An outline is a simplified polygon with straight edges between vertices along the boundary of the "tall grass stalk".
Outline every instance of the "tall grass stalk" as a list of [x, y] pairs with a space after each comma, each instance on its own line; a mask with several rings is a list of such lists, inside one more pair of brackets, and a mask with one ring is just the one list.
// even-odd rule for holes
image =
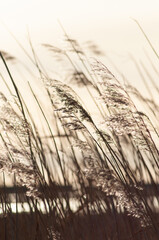
[[[57, 56], [64, 58], [72, 69], [69, 77], [73, 82], [66, 83], [66, 79], [58, 79], [51, 78], [42, 65], [37, 56], [29, 35], [29, 41], [33, 57], [18, 43], [37, 70], [44, 88], [43, 93], [47, 100], [35, 93], [32, 79], [28, 82], [29, 90], [33, 99], [34, 111], [38, 111], [39, 119], [35, 118], [30, 106], [23, 96], [9, 67], [13, 58], [5, 52], [0, 52], [0, 57], [9, 77], [10, 83], [1, 75], [1, 79], [5, 84], [8, 94], [13, 97], [15, 104], [9, 100], [6, 95], [0, 92], [0, 149], [1, 153], [0, 160], [1, 182], [1, 214], [0, 225], [4, 229], [0, 233], [0, 239], [62, 239], [66, 240], [109, 239], [141, 239], [157, 240], [159, 235], [158, 225], [159, 221], [158, 210], [159, 180], [158, 176], [159, 166], [158, 111], [159, 107], [154, 98], [153, 92], [149, 90], [150, 99], [145, 97], [125, 80], [124, 86], [105, 65], [96, 59], [93, 63], [89, 62], [86, 54], [76, 40], [70, 38], [64, 29], [65, 38], [70, 48], [61, 49], [49, 44], [42, 44]], [[87, 96], [78, 96], [74, 88], [76, 83], [76, 88], [86, 89]], [[141, 61], [140, 65], [151, 81], [154, 87], [156, 86], [149, 72]], [[148, 111], [142, 112], [137, 108], [136, 99]], [[86, 99], [91, 99], [91, 104], [96, 111], [95, 118]], [[140, 28], [150, 45], [153, 51], [157, 54], [152, 45], [139, 24]], [[133, 60], [140, 74], [140, 66]], [[143, 77], [144, 83], [149, 91], [148, 84]], [[11, 186], [7, 185], [10, 180]], [[15, 213], [13, 206], [15, 202]]]

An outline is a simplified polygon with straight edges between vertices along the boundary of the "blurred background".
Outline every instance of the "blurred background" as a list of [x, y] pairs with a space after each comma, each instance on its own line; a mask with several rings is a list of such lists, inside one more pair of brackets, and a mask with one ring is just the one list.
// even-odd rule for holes
[[76, 39], [81, 44], [90, 40], [94, 42], [104, 54], [104, 58], [101, 59], [107, 64], [110, 64], [110, 59], [120, 70], [124, 74], [128, 77], [131, 82], [137, 83], [138, 74], [131, 60], [130, 53], [139, 62], [140, 60], [145, 61], [146, 65], [147, 58], [145, 52], [150, 56], [154, 64], [158, 64], [154, 55], [148, 44], [136, 23], [132, 19], [136, 19], [141, 25], [151, 41], [154, 47], [158, 50], [159, 36], [158, 28], [159, 26], [159, 17], [158, 13], [159, 7], [159, 1], [155, 0], [140, 1], [136, 0], [114, 0], [110, 1], [104, 0], [83, 0], [79, 1], [73, 0], [27, 0], [6, 0], [0, 2], [1, 15], [0, 18], [0, 28], [1, 36], [0, 41], [1, 49], [6, 51], [18, 57], [28, 65], [31, 63], [24, 56], [24, 54], [10, 34], [7, 29], [8, 28], [11, 32], [25, 48], [29, 52], [30, 48], [28, 40], [28, 30], [35, 49], [39, 55], [42, 62], [46, 64], [48, 69], [52, 67], [52, 63], [46, 54], [46, 50], [42, 48], [41, 43], [47, 43], [61, 47], [63, 32], [58, 22], [59, 20], [70, 37]]

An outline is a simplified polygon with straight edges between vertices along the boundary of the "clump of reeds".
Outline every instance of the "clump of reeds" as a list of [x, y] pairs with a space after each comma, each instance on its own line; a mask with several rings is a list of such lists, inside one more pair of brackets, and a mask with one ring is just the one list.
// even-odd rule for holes
[[[6, 173], [11, 174], [16, 176], [16, 184], [27, 187], [27, 193], [26, 191], [27, 196], [34, 196], [34, 197], [38, 196], [38, 190], [36, 186], [38, 181], [38, 172], [36, 168], [34, 168], [32, 160], [32, 155], [30, 152], [30, 146], [29, 140], [31, 132], [31, 127], [27, 121], [22, 115], [18, 115], [13, 108], [5, 96], [1, 92], [0, 94], [1, 104], [0, 109], [1, 117], [0, 121], [1, 125], [1, 171]], [[14, 144], [11, 142], [14, 141]]]
[[[20, 237], [18, 217], [22, 214], [18, 211], [18, 201], [21, 201], [21, 206], [27, 202], [29, 209], [29, 214], [25, 216], [23, 229], [25, 233], [30, 226], [32, 233], [29, 239], [38, 239], [39, 235], [43, 239], [93, 239], [94, 234], [96, 239], [122, 239], [126, 237], [130, 239], [147, 239], [145, 234], [151, 239], [157, 239], [158, 233], [158, 224], [155, 217], [157, 209], [154, 205], [154, 199], [158, 202], [158, 178], [159, 168], [158, 159], [159, 155], [158, 146], [158, 126], [153, 124], [150, 113], [139, 111], [130, 94], [132, 90], [141, 101], [153, 114], [153, 118], [158, 115], [157, 104], [152, 100], [148, 101], [129, 84], [122, 85], [112, 72], [102, 63], [96, 60], [91, 65], [86, 55], [76, 40], [70, 39], [65, 32], [67, 48], [63, 50], [49, 44], [42, 44], [60, 58], [65, 58], [71, 68], [65, 79], [58, 80], [51, 77], [44, 70], [34, 51], [30, 40], [33, 57], [32, 61], [38, 70], [50, 103], [49, 116], [42, 102], [35, 93], [30, 82], [29, 86], [36, 105], [40, 111], [42, 126], [48, 130], [46, 136], [39, 131], [39, 122], [31, 115], [29, 107], [23, 98], [10, 71], [7, 62], [15, 59], [5, 52], [1, 52], [1, 58], [12, 83], [13, 89], [6, 84], [5, 79], [1, 76], [14, 100], [14, 104], [2, 93], [0, 93], [0, 118], [1, 134], [0, 149], [1, 153], [0, 160], [0, 168], [3, 178], [2, 182], [3, 188], [1, 199], [2, 205], [2, 211], [6, 218], [10, 215], [15, 223], [15, 231], [12, 227], [12, 236]], [[12, 213], [12, 198], [7, 196], [7, 176], [12, 176], [12, 183], [15, 188], [16, 218]], [[74, 84], [86, 89], [88, 96], [80, 96], [73, 89]], [[93, 105], [97, 112], [98, 122], [87, 105], [87, 97], [91, 100]], [[3, 235], [7, 237], [7, 228], [11, 229], [4, 219], [5, 230]], [[116, 227], [106, 227], [110, 220]], [[92, 224], [95, 224], [94, 233], [91, 232]], [[18, 187], [23, 187], [19, 194]], [[31, 225], [30, 216], [34, 217]], [[68, 84], [62, 80], [69, 80]], [[146, 189], [150, 185], [151, 191]], [[124, 235], [119, 236], [122, 230]], [[50, 117], [54, 120], [51, 124]], [[97, 219], [102, 219], [99, 223]]]

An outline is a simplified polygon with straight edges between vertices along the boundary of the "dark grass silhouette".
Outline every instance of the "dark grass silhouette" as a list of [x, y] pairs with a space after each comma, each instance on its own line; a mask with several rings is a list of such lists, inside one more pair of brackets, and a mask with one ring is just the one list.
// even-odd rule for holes
[[[33, 57], [27, 54], [38, 71], [45, 90], [48, 95], [48, 104], [53, 107], [50, 111], [53, 120], [51, 124], [41, 100], [34, 92], [31, 81], [28, 85], [34, 99], [35, 108], [40, 110], [43, 127], [47, 128], [47, 135], [42, 135], [38, 127], [37, 121], [30, 112], [29, 107], [20, 92], [17, 84], [8, 66], [12, 61], [17, 62], [16, 58], [3, 51], [0, 56], [11, 81], [9, 86], [1, 73], [1, 79], [5, 84], [9, 92], [13, 97], [14, 103], [9, 101], [3, 93], [0, 94], [0, 104], [1, 146], [0, 165], [2, 180], [0, 192], [1, 204], [0, 239], [62, 239], [66, 240], [109, 239], [150, 239], [155, 240], [159, 237], [158, 218], [158, 195], [159, 191], [158, 184], [159, 160], [158, 139], [158, 123], [159, 107], [153, 98], [147, 99], [136, 89], [128, 84], [126, 80], [123, 86], [110, 70], [99, 61], [95, 60], [90, 64], [85, 53], [76, 40], [72, 39], [65, 33], [65, 38], [70, 47], [63, 50], [49, 44], [42, 45], [49, 50], [59, 59], [64, 59], [72, 69], [66, 77], [68, 83], [50, 78], [41, 64], [29, 39]], [[85, 88], [92, 104], [97, 112], [98, 122], [87, 105], [83, 96], [78, 96], [71, 86], [73, 85]], [[139, 111], [134, 99], [138, 99], [139, 103], [148, 111], [143, 112]], [[7, 177], [12, 176], [12, 187], [7, 186]], [[24, 209], [27, 203], [28, 212], [19, 211], [19, 205]], [[17, 211], [13, 212], [12, 204], [14, 202]], [[95, 53], [101, 53], [94, 48]]]

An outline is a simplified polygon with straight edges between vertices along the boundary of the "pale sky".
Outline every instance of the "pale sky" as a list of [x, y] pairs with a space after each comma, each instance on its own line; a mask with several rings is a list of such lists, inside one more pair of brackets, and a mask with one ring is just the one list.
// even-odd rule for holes
[[[0, 6], [1, 12], [0, 19], [7, 24], [7, 25], [14, 34], [18, 36], [26, 33], [26, 27], [28, 26], [33, 36], [38, 40], [39, 36], [42, 39], [56, 39], [60, 31], [57, 21], [59, 18], [69, 33], [73, 35], [82, 35], [83, 38], [88, 38], [90, 33], [90, 37], [99, 38], [99, 39], [104, 35], [112, 34], [112, 39], [114, 34], [114, 29], [122, 29], [126, 24], [130, 31], [134, 29], [131, 17], [137, 19], [148, 31], [151, 30], [150, 33], [157, 30], [155, 25], [153, 30], [153, 24], [158, 24], [159, 22], [159, 0], [93, 0], [26, 0], [0, 0]], [[1, 33], [1, 41], [5, 43], [7, 34], [3, 36]], [[4, 28], [0, 25], [1, 32], [5, 34], [2, 30]], [[95, 36], [97, 32], [98, 36]]]
[[0, 20], [0, 29], [1, 35], [0, 39], [1, 49], [17, 55], [21, 56], [22, 52], [5, 28], [1, 22], [4, 22], [10, 30], [24, 46], [27, 46], [27, 28], [28, 28], [33, 42], [36, 47], [40, 49], [40, 43], [48, 43], [58, 45], [62, 36], [62, 31], [58, 23], [58, 19], [62, 22], [63, 26], [71, 37], [76, 39], [81, 42], [92, 40], [99, 45], [101, 49], [105, 51], [105, 53], [111, 55], [115, 62], [122, 71], [127, 71], [133, 75], [132, 71], [127, 63], [127, 56], [130, 52], [138, 59], [143, 58], [143, 48], [150, 50], [146, 41], [135, 22], [131, 18], [137, 19], [140, 23], [149, 37], [156, 49], [159, 50], [159, 0], [78, 0], [0, 0], [0, 7], [1, 11]]

